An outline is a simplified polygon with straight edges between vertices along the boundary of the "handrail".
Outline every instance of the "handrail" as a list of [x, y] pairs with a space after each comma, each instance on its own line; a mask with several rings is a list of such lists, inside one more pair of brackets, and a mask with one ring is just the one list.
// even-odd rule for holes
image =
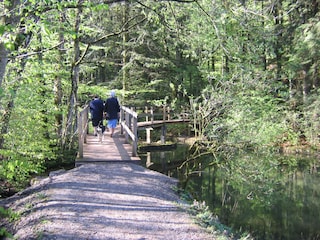
[[147, 106], [146, 105], [140, 114], [139, 112], [139, 117], [145, 117], [145, 121], [150, 121], [152, 122], [156, 120], [155, 118], [158, 117], [158, 120], [171, 120], [172, 118], [172, 108], [171, 110], [169, 106], [165, 106], [165, 105], [161, 107]]
[[83, 158], [83, 144], [87, 142], [87, 138], [86, 138], [88, 131], [89, 113], [89, 105], [86, 105], [82, 111], [81, 110], [78, 116], [78, 146], [79, 144], [78, 158]]
[[[162, 116], [162, 120], [165, 121], [171, 120], [171, 111], [169, 107], [164, 106], [162, 109], [162, 113], [155, 113], [153, 106], [149, 110], [146, 106], [142, 113], [137, 113], [134, 108], [130, 108], [125, 106], [121, 106], [120, 111], [120, 117], [119, 121], [121, 128], [120, 133], [125, 135], [125, 142], [127, 143], [132, 142], [132, 156], [135, 157], [137, 156], [138, 140], [138, 118], [142, 117], [146, 117], [146, 121], [152, 121], [150, 122], [156, 121], [154, 116]], [[83, 158], [83, 144], [86, 143], [86, 137], [88, 132], [89, 112], [89, 105], [86, 105], [83, 110], [79, 113], [78, 118], [78, 137], [79, 145], [78, 158]]]
[[157, 121], [156, 116], [160, 117], [162, 121], [168, 121], [172, 120], [172, 114], [171, 109], [167, 106], [163, 106], [161, 109], [161, 113], [155, 111], [154, 107], [145, 107], [145, 108], [141, 110], [141, 113], [134, 110], [134, 108], [130, 108], [125, 106], [121, 106], [120, 116], [121, 134], [125, 134], [125, 140], [127, 144], [131, 139], [132, 143], [132, 155], [135, 156], [137, 155], [138, 137], [138, 118], [145, 117], [145, 121], [151, 121], [152, 124], [155, 121]]
[[[154, 110], [158, 108], [150, 107], [145, 107], [144, 109], [140, 109], [139, 113], [132, 108], [121, 106], [120, 116], [121, 134], [125, 134], [126, 143], [129, 143], [129, 136], [132, 142], [132, 156], [137, 156], [138, 140], [138, 118], [145, 117], [146, 122], [150, 121], [152, 125], [154, 121], [155, 122], [159, 122], [154, 118], [158, 116], [161, 120], [165, 122], [167, 121], [175, 122], [172, 118], [172, 110], [167, 105], [157, 109], [161, 109], [161, 113]], [[183, 121], [185, 121], [185, 116], [183, 116]]]
[[125, 133], [125, 139], [126, 143], [129, 143], [129, 137], [131, 138], [132, 142], [132, 155], [133, 157], [137, 156], [138, 134], [137, 135], [138, 129], [138, 124], [137, 126], [138, 119], [138, 115], [134, 110], [124, 106], [121, 106], [120, 117], [121, 133], [122, 135], [124, 131]]

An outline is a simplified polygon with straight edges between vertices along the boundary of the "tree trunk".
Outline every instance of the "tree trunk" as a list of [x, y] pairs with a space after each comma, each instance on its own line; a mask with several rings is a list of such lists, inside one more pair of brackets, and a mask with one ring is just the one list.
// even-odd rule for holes
[[[69, 97], [68, 115], [67, 115], [65, 139], [69, 145], [69, 149], [75, 148], [75, 144], [77, 137], [75, 133], [77, 129], [77, 111], [78, 113], [77, 104], [77, 97], [78, 89], [79, 75], [80, 45], [79, 35], [79, 31], [81, 20], [82, 11], [81, 7], [78, 7], [75, 25], [75, 29], [76, 37], [74, 41], [74, 57], [71, 70], [71, 91]], [[79, 6], [84, 0], [79, 0]]]
[[[54, 84], [54, 100], [56, 111], [57, 109], [55, 116], [56, 130], [57, 136], [62, 136], [62, 125], [63, 121], [62, 106], [62, 98], [63, 94], [62, 93], [62, 88], [61, 77], [62, 76], [58, 75], [55, 77]], [[65, 16], [65, 12], [62, 12], [60, 16], [60, 20], [62, 23], [60, 28], [59, 39], [60, 43], [62, 43], [59, 47], [59, 60], [60, 58], [59, 68], [62, 70], [64, 67], [63, 63], [65, 62], [65, 55], [66, 53], [64, 49], [64, 33], [63, 35], [64, 30], [63, 23]], [[62, 148], [62, 143], [64, 142], [60, 137], [59, 139], [59, 144]]]
[[[122, 36], [123, 36], [123, 51], [122, 64], [123, 68], [122, 70], [123, 74], [122, 79], [122, 84], [123, 94], [126, 90], [126, 81], [128, 72], [126, 67], [125, 66], [127, 63], [127, 49], [128, 33], [125, 31], [124, 32]], [[123, 25], [126, 25], [128, 20], [129, 8], [127, 1], [124, 1], [123, 14]]]
[[5, 76], [5, 72], [8, 60], [8, 53], [3, 43], [0, 43], [0, 88], [1, 88], [4, 77]]
[[303, 74], [303, 102], [306, 103], [307, 103], [307, 99], [312, 87], [312, 82], [309, 76], [310, 70], [310, 64], [306, 64], [304, 65]]
[[[13, 27], [19, 23], [20, 21], [20, 15], [13, 9], [17, 9], [17, 7], [20, 3], [20, 0], [13, 0], [9, 2], [11, 3], [7, 8], [3, 9], [4, 13], [8, 12], [12, 13], [10, 15], [6, 15], [2, 13], [1, 12], [0, 22], [0, 26], [3, 26], [10, 25]], [[5, 75], [5, 72], [8, 60], [8, 51], [5, 46], [4, 42], [0, 41], [0, 89]]]
[[[16, 93], [16, 90], [13, 91], [14, 94], [12, 94], [11, 93], [10, 98], [5, 108], [4, 113], [2, 116], [1, 120], [2, 126], [1, 125], [0, 142], [0, 149], [3, 149], [4, 147], [4, 135], [8, 133], [9, 123], [11, 116], [12, 110], [14, 106], [14, 101]], [[3, 158], [3, 156], [0, 156], [0, 160], [4, 159]]]
[[[0, 149], [3, 149], [5, 141], [4, 136], [5, 135], [7, 134], [9, 130], [9, 126], [12, 112], [14, 107], [14, 103], [16, 96], [16, 94], [20, 86], [19, 82], [16, 82], [12, 87], [12, 92], [10, 95], [9, 99], [3, 112], [5, 113], [1, 116], [1, 117], [0, 121], [2, 125], [1, 124], [0, 141]], [[24, 70], [26, 63], [25, 59], [21, 59], [20, 65], [20, 69], [16, 72], [15, 78], [19, 79], [20, 77], [21, 79], [21, 74]], [[0, 156], [0, 159], [4, 158], [2, 157], [4, 156]]]
[[283, 29], [282, 24], [282, 0], [280, 0], [275, 4], [274, 8], [275, 26], [275, 30], [276, 42], [274, 48], [275, 53], [276, 57], [277, 73], [276, 75], [277, 81], [281, 81], [282, 60], [282, 55], [281, 48], [283, 43], [282, 42], [282, 33]]
[[[13, 88], [13, 94], [10, 95], [10, 98], [4, 110], [4, 114], [1, 117], [1, 122], [0, 145], [0, 149], [3, 149], [4, 145], [4, 136], [8, 131], [9, 126], [9, 122], [11, 117], [12, 110], [14, 106], [14, 101], [16, 93], [17, 86], [16, 84]], [[11, 12], [10, 16], [8, 15], [3, 14], [0, 18], [0, 26], [11, 25], [13, 26], [18, 25], [16, 24], [20, 22], [20, 15], [15, 13], [17, 12], [13, 9], [17, 9], [17, 7], [20, 3], [20, 0], [12, 0], [9, 5], [7, 9], [3, 9], [5, 13], [6, 12]], [[1, 89], [3, 81], [5, 77], [7, 64], [8, 62], [8, 56], [9, 50], [5, 48], [5, 43], [1, 41], [0, 42], [0, 89]], [[24, 64], [23, 63], [22, 68], [24, 68]], [[0, 156], [0, 159], [2, 159], [2, 156]]]

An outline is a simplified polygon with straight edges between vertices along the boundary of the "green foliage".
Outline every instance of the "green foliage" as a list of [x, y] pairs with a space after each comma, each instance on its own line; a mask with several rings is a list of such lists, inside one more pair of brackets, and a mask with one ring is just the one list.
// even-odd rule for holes
[[0, 207], [0, 215], [2, 218], [6, 218], [9, 219], [10, 222], [15, 221], [20, 218], [20, 214], [17, 213], [12, 211], [11, 209], [6, 209], [2, 207]]
[[[105, 100], [108, 96], [109, 98], [110, 90], [112, 89], [108, 89], [106, 86], [100, 85], [90, 85], [90, 86], [83, 84], [79, 84], [79, 92], [78, 90], [79, 96], [79, 101], [81, 104], [81, 106], [83, 106], [92, 100], [93, 96], [97, 94], [102, 100]], [[121, 95], [121, 92], [117, 91], [117, 96]]]
[[[18, 220], [20, 218], [20, 214], [17, 213], [12, 211], [11, 209], [6, 209], [2, 207], [0, 207], [0, 215], [1, 219], [6, 219], [10, 222], [12, 222]], [[0, 230], [0, 237], [7, 237], [12, 238], [12, 234], [10, 232], [9, 233], [5, 227], [1, 227]]]
[[[204, 91], [202, 96], [197, 99], [194, 106], [194, 110], [196, 121], [200, 129], [195, 131], [200, 131], [201, 135], [209, 139], [220, 142], [220, 144], [239, 146], [249, 146], [254, 147], [271, 146], [278, 143], [280, 139], [294, 143], [297, 136], [292, 135], [292, 128], [288, 121], [286, 121], [287, 116], [284, 106], [279, 105], [279, 99], [274, 96], [269, 90], [269, 86], [258, 80], [249, 80], [250, 76], [244, 75], [243, 78], [245, 81], [238, 82], [232, 81], [225, 82], [223, 84], [217, 84], [215, 88], [209, 87]], [[282, 138], [286, 135], [286, 139]]]
[[[2, 178], [25, 180], [29, 173], [40, 172], [49, 162], [59, 164], [65, 153], [74, 153], [77, 110], [89, 101], [93, 94], [99, 94], [103, 100], [107, 97], [109, 89], [119, 89], [118, 95], [124, 105], [167, 104], [176, 109], [188, 105], [191, 98], [189, 111], [194, 119], [193, 125], [196, 135], [225, 144], [256, 146], [279, 144], [284, 142], [297, 143], [299, 135], [304, 135], [315, 147], [318, 143], [318, 106], [317, 91], [319, 87], [319, 14], [314, 2], [303, 0], [295, 3], [285, 0], [281, 1], [275, 6], [273, 2], [248, 0], [233, 4], [229, 1], [216, 0], [214, 5], [210, 0], [195, 1], [184, 4], [174, 1], [151, 1], [107, 4], [94, 1], [81, 2], [81, 16], [77, 19], [78, 1], [31, 1], [23, 3], [6, 1], [1, 4], [3, 15], [0, 25], [1, 46], [9, 52], [10, 60], [0, 61], [6, 73], [1, 82], [1, 107], [3, 142], [1, 152], [5, 160], [2, 166]], [[79, 39], [79, 57], [74, 46]], [[79, 31], [73, 27], [79, 22]], [[79, 73], [74, 72], [75, 67], [79, 67]], [[72, 80], [79, 75], [78, 82]], [[296, 102], [292, 108], [291, 102]], [[59, 83], [61, 90], [57, 90]]]
[[319, 31], [320, 33], [320, 24], [318, 20], [318, 16], [314, 17], [315, 18], [310, 18], [308, 22], [300, 26], [296, 29], [294, 41], [294, 48], [292, 52], [289, 56], [290, 56], [290, 60], [289, 64], [290, 68], [296, 78], [297, 76], [298, 78], [299, 70], [304, 70], [306, 65], [311, 65], [311, 74], [318, 68], [319, 64], [320, 52], [318, 47], [316, 47], [320, 45], [320, 39], [319, 41], [320, 36]]
[[[236, 232], [231, 228], [221, 223], [217, 215], [212, 212], [206, 204], [205, 202], [201, 202], [194, 200], [190, 194], [184, 190], [178, 189], [173, 189], [178, 192], [180, 197], [183, 201], [188, 203], [188, 205], [183, 205], [184, 208], [187, 208], [187, 210], [195, 219], [198, 224], [207, 229], [207, 231], [211, 232], [216, 239], [226, 240], [231, 239], [243, 239], [252, 239], [250, 235]], [[239, 235], [245, 235], [242, 237], [235, 237]]]
[[[14, 108], [5, 109], [10, 113], [10, 122], [4, 122], [2, 126], [8, 129], [6, 133], [2, 135], [4, 142], [3, 147], [0, 151], [3, 159], [0, 163], [0, 178], [8, 182], [18, 190], [27, 185], [31, 174], [41, 174], [45, 169], [46, 163], [57, 159], [59, 155], [58, 146], [55, 129], [55, 115], [57, 111], [51, 99], [52, 94], [49, 89], [53, 86], [50, 83], [53, 72], [49, 69], [45, 71], [35, 62], [28, 64], [29, 67], [20, 78], [24, 79], [17, 84], [16, 81], [8, 82], [4, 94], [3, 103], [10, 102], [14, 102]], [[15, 79], [18, 77], [13, 71], [12, 74], [8, 75], [7, 79]], [[41, 78], [45, 76], [47, 83]], [[11, 88], [15, 89], [12, 92]]]
[[[207, 205], [211, 212], [217, 215], [222, 223], [228, 222], [228, 226], [235, 230], [249, 229], [253, 236], [259, 231], [261, 236], [265, 236], [266, 232], [274, 232], [274, 236], [288, 235], [287, 239], [292, 239], [299, 238], [301, 232], [305, 231], [316, 235], [318, 231], [318, 219], [316, 213], [320, 207], [317, 198], [319, 191], [319, 175], [317, 171], [311, 170], [315, 168], [319, 165], [318, 160], [313, 157], [267, 153], [255, 153], [251, 154], [246, 151], [231, 156], [226, 152], [219, 157], [219, 161], [214, 165], [207, 156], [194, 163], [190, 164], [190, 167], [198, 166], [195, 170], [197, 174], [201, 171], [201, 176], [188, 178], [189, 181], [187, 185], [186, 190], [198, 199], [196, 207], [205, 209]], [[200, 216], [206, 219], [210, 214], [204, 213]], [[308, 230], [305, 229], [304, 221], [308, 223]], [[291, 222], [290, 226], [282, 223]], [[276, 237], [268, 237], [268, 239], [273, 239]], [[270, 221], [274, 224], [269, 225]]]
[[[217, 158], [210, 160], [212, 165], [219, 164], [225, 170], [223, 178], [229, 181], [224, 185], [226, 194], [239, 194], [252, 211], [262, 212], [262, 208], [290, 203], [303, 206], [306, 196], [295, 195], [296, 203], [274, 195], [274, 188], [284, 188], [288, 182], [275, 176], [274, 171], [292, 170], [302, 163], [295, 158], [286, 158], [277, 163], [272, 157], [265, 159], [246, 157], [236, 160], [232, 159], [234, 146], [237, 150], [248, 148], [260, 150], [265, 146], [300, 144], [301, 136], [305, 139], [304, 143], [319, 147], [319, 111], [320, 107], [319, 90], [319, 14], [316, 1], [264, 1], [248, 0], [244, 1], [202, 0], [184, 4], [176, 1], [132, 1], [128, 4], [117, 3], [107, 4], [96, 1], [82, 1], [80, 19], [75, 18], [79, 1], [32, 0], [21, 3], [17, 1], [1, 1], [0, 46], [8, 51], [9, 60], [0, 61], [6, 73], [0, 80], [1, 145], [0, 180], [8, 182], [18, 190], [26, 185], [30, 175], [43, 173], [46, 167], [59, 165], [64, 161], [73, 161], [76, 150], [72, 140], [76, 133], [76, 114], [70, 117], [68, 110], [74, 108], [74, 113], [88, 102], [94, 93], [100, 95], [102, 99], [106, 98], [110, 89], [117, 89], [122, 104], [131, 106], [154, 105], [169, 105], [176, 110], [189, 104], [188, 114], [193, 118], [192, 127], [197, 137], [206, 140], [208, 150], [216, 157], [216, 150], [224, 150], [224, 162]], [[208, 209], [206, 205], [196, 202], [191, 209], [206, 226], [214, 225], [216, 230], [229, 232]], [[80, 57], [75, 52], [75, 39], [80, 41]], [[75, 66], [79, 67], [79, 82], [71, 81], [78, 75], [73, 70]], [[307, 196], [315, 196], [314, 186]], [[5, 229], [0, 229], [0, 236], [7, 234]], [[79, 31], [73, 28], [79, 20]], [[59, 79], [61, 91], [56, 90]], [[174, 128], [179, 134], [183, 129]]]
[[299, 125], [302, 132], [305, 136], [307, 141], [314, 147], [315, 147], [316, 149], [320, 142], [319, 135], [320, 137], [320, 125], [319, 121], [320, 111], [320, 97], [319, 93], [314, 96], [309, 98], [309, 102], [306, 103], [305, 109], [304, 113], [303, 118], [300, 122], [301, 124]]
[[226, 117], [225, 124], [229, 132], [227, 141], [231, 143], [248, 142], [258, 146], [271, 144], [288, 129], [282, 119], [281, 110], [276, 104], [277, 100], [272, 97], [261, 95], [257, 92], [249, 91], [244, 90], [244, 91], [236, 96], [233, 96], [233, 104]]
[[7, 232], [6, 228], [2, 227], [0, 229], [0, 237], [12, 237], [12, 235], [8, 232]]

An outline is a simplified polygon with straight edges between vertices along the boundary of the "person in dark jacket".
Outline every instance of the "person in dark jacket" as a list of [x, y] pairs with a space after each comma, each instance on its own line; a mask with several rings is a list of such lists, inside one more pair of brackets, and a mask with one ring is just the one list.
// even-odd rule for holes
[[104, 108], [104, 104], [102, 100], [100, 99], [98, 95], [95, 95], [93, 100], [91, 101], [89, 106], [90, 108], [90, 112], [92, 121], [92, 125], [94, 129], [94, 135], [97, 136], [97, 128], [99, 124], [102, 125]]
[[116, 126], [117, 125], [120, 113], [120, 106], [118, 101], [116, 97], [116, 94], [114, 90], [113, 89], [110, 93], [110, 97], [108, 98], [107, 99], [105, 103], [105, 107], [104, 111], [106, 112], [108, 123], [108, 127], [111, 132], [111, 138], [114, 134], [114, 133]]

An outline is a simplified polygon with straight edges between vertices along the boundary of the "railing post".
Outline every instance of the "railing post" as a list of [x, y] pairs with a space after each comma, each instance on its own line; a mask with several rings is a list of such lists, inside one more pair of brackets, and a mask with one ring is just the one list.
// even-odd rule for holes
[[165, 144], [166, 140], [166, 126], [163, 122], [163, 124], [161, 128], [161, 137], [160, 138], [161, 144]]
[[[133, 115], [131, 114], [129, 114], [129, 118], [128, 125], [131, 130], [133, 130], [132, 125], [132, 121]], [[134, 112], [134, 108], [132, 107], [130, 108], [131, 112]]]
[[89, 106], [87, 105], [78, 115], [77, 123], [78, 133], [78, 158], [83, 158], [83, 146], [87, 141], [88, 125], [88, 120], [89, 110]]
[[[130, 129], [129, 120], [130, 122], [130, 117], [129, 112], [125, 112], [125, 122], [128, 128]], [[125, 142], [128, 143], [129, 141], [129, 135], [127, 131], [125, 131]]]
[[138, 130], [137, 123], [137, 117], [133, 117], [133, 129], [132, 129], [134, 136], [134, 138], [132, 142], [133, 142], [132, 145], [132, 156], [135, 157], [137, 156], [137, 151], [138, 139], [137, 128]]
[[149, 117], [148, 116], [148, 106], [145, 106], [145, 110], [144, 111], [146, 115], [145, 117], [145, 121], [148, 122]]
[[166, 120], [166, 107], [167, 106], [163, 105], [163, 120]]
[[169, 105], [166, 109], [167, 113], [167, 120], [170, 120], [171, 119], [170, 114], [170, 107]]
[[83, 158], [83, 136], [82, 132], [83, 133], [82, 113], [81, 111], [78, 117], [78, 149], [79, 147], [78, 152], [78, 158]]
[[155, 122], [154, 121], [154, 112], [153, 107], [152, 105], [150, 109], [151, 119], [151, 123]]
[[[120, 124], [124, 119], [124, 112], [123, 108], [121, 108], [120, 113]], [[123, 127], [121, 123], [120, 126], [120, 134], [123, 135]]]
[[87, 135], [89, 132], [89, 125], [88, 127], [89, 120], [88, 122], [89, 116], [89, 107], [88, 105], [85, 109], [83, 116], [83, 119], [82, 124], [85, 124], [81, 126], [85, 126], [83, 127], [86, 128], [85, 131], [82, 132], [87, 134], [82, 134], [84, 135], [83, 138], [84, 143], [87, 143]]

